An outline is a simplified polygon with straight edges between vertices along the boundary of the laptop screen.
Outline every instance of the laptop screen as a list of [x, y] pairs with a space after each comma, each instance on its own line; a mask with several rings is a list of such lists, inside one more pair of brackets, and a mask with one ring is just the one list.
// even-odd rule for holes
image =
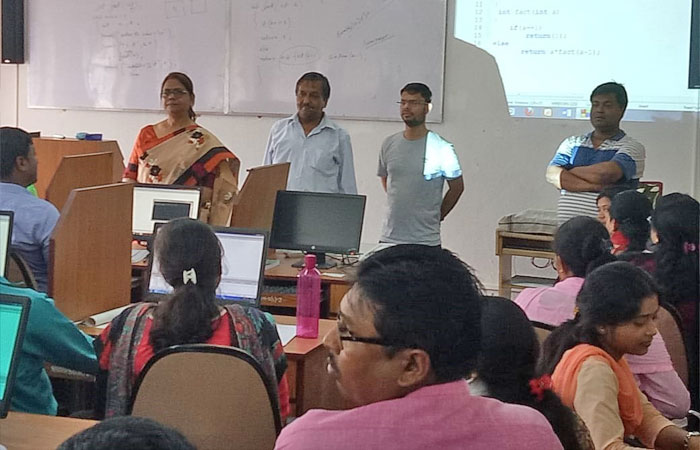
[[[215, 228], [216, 234], [222, 246], [222, 268], [221, 281], [217, 289], [217, 298], [229, 302], [239, 302], [246, 305], [259, 306], [259, 300], [262, 287], [267, 248], [267, 235], [266, 231], [247, 230], [228, 228]], [[157, 252], [153, 251], [149, 283], [149, 294], [167, 294], [172, 292], [172, 288], [161, 275]]]
[[0, 275], [5, 275], [6, 266], [11, 242], [12, 226], [13, 213], [10, 211], [0, 211]]
[[137, 236], [152, 235], [155, 224], [164, 223], [174, 218], [183, 217], [198, 218], [201, 193], [200, 188], [164, 185], [138, 185], [134, 187], [133, 196], [132, 233]]
[[5, 417], [10, 406], [10, 400], [14, 378], [27, 320], [30, 302], [28, 298], [8, 295], [0, 295], [0, 417]]

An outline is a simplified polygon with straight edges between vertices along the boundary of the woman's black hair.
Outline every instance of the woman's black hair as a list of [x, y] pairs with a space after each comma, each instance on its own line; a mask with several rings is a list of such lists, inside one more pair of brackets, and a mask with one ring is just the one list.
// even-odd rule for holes
[[577, 439], [576, 420], [571, 410], [563, 404], [558, 396], [551, 390], [544, 390], [540, 399], [531, 391], [530, 380], [536, 378], [536, 365], [539, 353], [539, 343], [532, 325], [523, 311], [511, 300], [499, 297], [484, 297], [481, 310], [482, 348], [478, 359], [476, 372], [479, 379], [487, 385], [488, 396], [504, 402], [524, 405], [536, 409], [546, 417], [566, 450], [579, 449], [580, 445]]
[[[180, 82], [186, 89], [194, 102], [195, 95], [192, 81], [189, 76], [181, 72], [170, 72], [164, 79], [161, 85], [161, 93], [166, 82], [171, 79], [174, 79]], [[189, 118], [193, 121], [195, 121], [197, 116], [191, 105], [188, 111]]]
[[618, 225], [618, 229], [629, 241], [628, 247], [626, 251], [643, 251], [649, 238], [649, 233], [650, 229], [649, 218], [652, 212], [652, 206], [651, 202], [645, 195], [634, 190], [628, 190], [619, 193], [612, 198], [609, 213], [611, 218], [617, 221]]
[[583, 277], [590, 271], [603, 264], [614, 261], [615, 257], [611, 255], [610, 250], [609, 234], [604, 226], [598, 221], [590, 217], [580, 216], [568, 220], [558, 228], [554, 238], [553, 247], [554, 251], [572, 272], [577, 277]]
[[578, 311], [575, 317], [559, 326], [548, 336], [543, 345], [543, 354], [540, 363], [540, 372], [552, 374], [565, 351], [581, 343], [591, 344], [603, 348], [597, 328], [601, 325], [618, 325], [631, 320], [639, 313], [643, 299], [659, 293], [657, 285], [648, 273], [628, 262], [619, 261], [606, 264], [594, 270], [587, 275], [576, 301]]
[[[155, 254], [163, 277], [174, 288], [174, 292], [166, 299], [160, 302], [155, 310], [153, 324], [150, 334], [150, 340], [155, 352], [173, 345], [206, 342], [211, 336], [213, 331], [211, 322], [219, 312], [215, 293], [220, 279], [222, 251], [218, 239], [209, 225], [189, 218], [178, 218], [170, 221], [158, 230], [155, 241]], [[183, 272], [192, 273], [193, 270], [196, 281], [184, 276]]]
[[695, 300], [700, 299], [699, 258], [700, 251], [699, 244], [699, 235], [700, 205], [698, 201], [686, 194], [672, 193], [657, 199], [656, 208], [652, 215], [652, 225], [656, 232], [659, 240], [655, 250], [655, 256], [656, 264], [655, 277], [660, 287], [663, 300], [673, 304], [680, 301]]

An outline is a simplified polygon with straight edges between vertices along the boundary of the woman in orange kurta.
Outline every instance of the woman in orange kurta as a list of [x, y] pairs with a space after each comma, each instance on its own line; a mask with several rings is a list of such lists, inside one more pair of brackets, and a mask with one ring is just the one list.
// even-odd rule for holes
[[161, 87], [161, 98], [168, 117], [162, 121], [145, 127], [139, 133], [123, 176], [123, 181], [135, 181], [140, 183], [173, 184], [192, 186], [201, 186], [211, 189], [211, 200], [205, 204], [204, 212], [208, 217], [200, 217], [214, 225], [228, 225], [234, 197], [238, 188], [239, 159], [231, 152], [210, 132], [197, 124], [193, 107], [195, 98], [192, 80], [184, 73], [174, 72], [166, 76]]
[[560, 396], [563, 403], [574, 409], [587, 426], [597, 450], [619, 450], [633, 448], [625, 442], [625, 438], [635, 437], [647, 448], [687, 450], [700, 450], [700, 438], [689, 434], [675, 426], [658, 412], [639, 389], [624, 357], [625, 354], [645, 355], [657, 331], [654, 321], [659, 307], [657, 286], [648, 274], [641, 269], [627, 262], [613, 262], [602, 266], [588, 274], [578, 295], [576, 316], [553, 331], [543, 344], [542, 371], [551, 373], [555, 392]]

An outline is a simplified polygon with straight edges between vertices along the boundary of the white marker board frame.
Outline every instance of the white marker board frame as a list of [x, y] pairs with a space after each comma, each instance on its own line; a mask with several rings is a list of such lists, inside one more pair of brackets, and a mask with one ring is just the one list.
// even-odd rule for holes
[[65, 2], [51, 0], [28, 0], [28, 103], [31, 108], [130, 110], [161, 111], [158, 89], [164, 75], [171, 71], [182, 71], [191, 76], [195, 86], [197, 112], [244, 115], [285, 115], [295, 112], [294, 85], [300, 74], [317, 70], [329, 77], [332, 90], [326, 111], [330, 116], [353, 119], [399, 120], [397, 100], [401, 86], [413, 81], [425, 82], [433, 92], [433, 110], [429, 117], [434, 122], [442, 121], [447, 0], [76, 0]]

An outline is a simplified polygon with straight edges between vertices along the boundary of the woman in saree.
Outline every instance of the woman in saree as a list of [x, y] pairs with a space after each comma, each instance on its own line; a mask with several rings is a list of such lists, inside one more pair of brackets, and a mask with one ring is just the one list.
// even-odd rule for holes
[[185, 73], [173, 72], [166, 76], [162, 84], [160, 94], [167, 118], [153, 125], [149, 125], [141, 129], [135, 143], [123, 176], [123, 181], [129, 182], [199, 186], [211, 189], [205, 191], [205, 200], [210, 196], [206, 195], [211, 191], [211, 201], [205, 201], [200, 219], [214, 225], [228, 226], [234, 197], [238, 189], [239, 159], [220, 142], [213, 134], [196, 123], [196, 115], [193, 109], [195, 98], [192, 80]]

